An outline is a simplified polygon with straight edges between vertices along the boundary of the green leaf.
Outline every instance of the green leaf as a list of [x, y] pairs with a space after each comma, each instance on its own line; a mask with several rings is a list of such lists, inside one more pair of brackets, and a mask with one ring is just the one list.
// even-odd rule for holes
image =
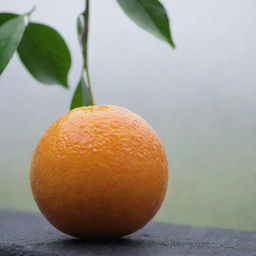
[[27, 69], [35, 79], [45, 84], [57, 84], [68, 88], [68, 75], [71, 65], [71, 55], [69, 50], [64, 40], [58, 32], [52, 28], [48, 26], [42, 24], [34, 23], [30, 23], [27, 27], [24, 34], [23, 38], [18, 49], [19, 55], [23, 63]]
[[17, 14], [11, 13], [0, 13], [0, 26], [4, 23], [11, 19], [12, 19], [18, 16]]
[[167, 42], [175, 49], [175, 44], [172, 38], [169, 19], [166, 11], [163, 5], [157, 0], [117, 0], [117, 1], [125, 13], [138, 25], [149, 32], [153, 34], [159, 38]]
[[91, 89], [90, 88], [90, 80], [87, 62], [87, 48], [83, 43], [83, 32], [86, 25], [84, 21], [84, 17], [83, 15], [79, 15], [77, 19], [77, 33], [79, 41], [81, 47], [81, 51], [83, 55], [83, 69], [81, 78], [73, 96], [70, 108], [71, 109], [78, 107], [85, 106], [89, 106], [94, 105], [94, 101]]
[[0, 27], [0, 75], [1, 75], [3, 71], [8, 64], [10, 60], [14, 54], [22, 38], [25, 28], [25, 23], [24, 16], [18, 16], [17, 18], [11, 19], [3, 23]]
[[[78, 38], [80, 45], [83, 56], [83, 60], [85, 68], [87, 69], [88, 67], [88, 51], [88, 24], [85, 24], [84, 15], [82, 14], [78, 16], [77, 21], [77, 32]], [[84, 34], [83, 33], [83, 32], [86, 28], [87, 32], [86, 38], [87, 37], [86, 39]], [[87, 29], [86, 27], [87, 25]]]
[[93, 105], [93, 103], [89, 88], [85, 81], [85, 79], [82, 75], [82, 77], [80, 80], [79, 84], [78, 84], [73, 96], [71, 104], [70, 109], [72, 109], [83, 106], [89, 106]]
[[82, 35], [84, 27], [84, 19], [82, 14], [78, 16], [77, 19], [77, 33], [79, 41], [79, 42], [82, 48]]

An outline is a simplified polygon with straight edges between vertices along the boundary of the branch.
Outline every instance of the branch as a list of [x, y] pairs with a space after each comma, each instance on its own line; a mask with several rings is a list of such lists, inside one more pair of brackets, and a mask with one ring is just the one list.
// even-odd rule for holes
[[82, 33], [81, 38], [82, 45], [83, 51], [83, 62], [84, 62], [83, 66], [86, 74], [88, 89], [89, 94], [91, 99], [92, 105], [95, 105], [95, 103], [92, 91], [91, 84], [89, 69], [88, 60], [88, 44], [89, 26], [90, 8], [90, 0], [85, 0], [85, 9], [83, 13], [82, 13], [84, 20], [84, 24]]
[[82, 35], [83, 54], [84, 62], [84, 67], [87, 68], [88, 66], [88, 41], [89, 29], [89, 25], [90, 7], [90, 0], [85, 0], [85, 9], [83, 13], [82, 13], [84, 20], [84, 25]]

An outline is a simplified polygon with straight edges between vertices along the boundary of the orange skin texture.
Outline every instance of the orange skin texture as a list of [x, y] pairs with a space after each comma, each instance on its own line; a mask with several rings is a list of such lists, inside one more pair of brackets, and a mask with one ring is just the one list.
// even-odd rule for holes
[[125, 236], [132, 233], [141, 228], [152, 219], [159, 209], [166, 193], [168, 178], [168, 167], [166, 155], [163, 146], [155, 132], [145, 120], [128, 110], [117, 106], [108, 105], [104, 106], [83, 107], [74, 109], [66, 114], [49, 127], [40, 140], [33, 155], [30, 173], [30, 181], [34, 197], [41, 211], [51, 224], [64, 233], [81, 238], [109, 238]]

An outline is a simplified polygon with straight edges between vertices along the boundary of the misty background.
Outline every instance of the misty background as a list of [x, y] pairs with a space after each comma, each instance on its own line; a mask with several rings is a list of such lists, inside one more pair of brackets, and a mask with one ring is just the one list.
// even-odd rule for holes
[[[256, 102], [255, 84], [256, 76], [256, 31], [256, 0], [186, 0], [163, 0], [171, 18], [172, 30], [177, 49], [173, 50], [165, 43], [160, 41], [138, 27], [125, 16], [115, 1], [94, 0], [91, 7], [90, 56], [90, 67], [94, 94], [97, 104], [112, 104], [124, 106], [139, 114], [147, 120], [157, 132], [165, 145], [170, 165], [170, 180], [168, 193], [164, 204], [155, 220], [194, 225], [223, 227], [243, 229], [256, 229]], [[45, 23], [54, 27], [64, 36], [72, 52], [73, 64], [70, 76], [71, 89], [67, 90], [59, 86], [46, 86], [39, 83], [30, 76], [15, 56], [0, 79], [0, 208], [38, 211], [31, 194], [28, 178], [31, 155], [40, 136], [51, 123], [68, 110], [72, 94], [79, 77], [82, 62], [76, 34], [76, 18], [83, 8], [83, 0], [72, 1], [68, 0], [14, 0], [1, 2], [0, 12], [8, 11], [26, 13], [34, 4], [37, 8], [31, 17], [33, 21]]]

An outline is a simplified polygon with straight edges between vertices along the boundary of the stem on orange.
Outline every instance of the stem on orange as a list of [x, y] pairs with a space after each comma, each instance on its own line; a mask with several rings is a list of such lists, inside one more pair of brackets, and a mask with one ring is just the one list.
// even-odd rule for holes
[[83, 13], [82, 13], [84, 20], [84, 25], [82, 33], [82, 39], [83, 55], [83, 59], [84, 65], [83, 67], [86, 75], [87, 83], [91, 100], [93, 106], [95, 103], [92, 91], [91, 84], [90, 74], [89, 70], [88, 59], [88, 46], [89, 28], [90, 9], [90, 0], [85, 0], [85, 9]]

